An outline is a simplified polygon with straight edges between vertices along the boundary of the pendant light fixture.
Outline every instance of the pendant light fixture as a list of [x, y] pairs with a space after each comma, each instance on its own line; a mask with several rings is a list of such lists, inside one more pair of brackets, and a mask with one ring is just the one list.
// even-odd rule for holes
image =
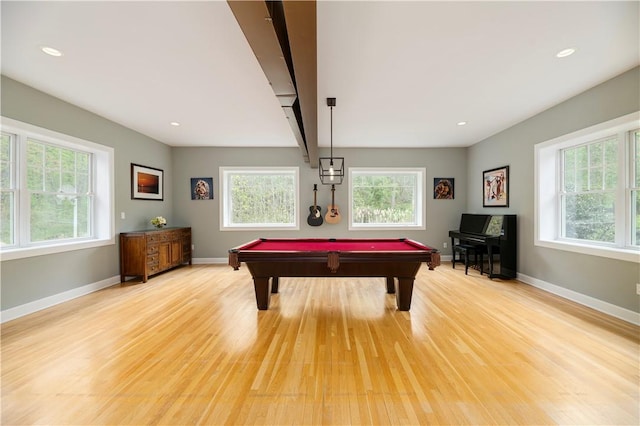
[[330, 157], [319, 157], [319, 175], [321, 183], [327, 185], [334, 185], [341, 184], [344, 178], [344, 157], [333, 157], [333, 123], [332, 125], [333, 108], [336, 104], [336, 98], [327, 98], [327, 104], [330, 108], [331, 119], [330, 146]]

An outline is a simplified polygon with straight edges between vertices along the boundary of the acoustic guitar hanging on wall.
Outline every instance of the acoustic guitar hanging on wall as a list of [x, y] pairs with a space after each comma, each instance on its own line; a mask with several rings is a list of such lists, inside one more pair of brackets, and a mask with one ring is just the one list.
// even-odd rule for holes
[[309, 206], [310, 213], [307, 219], [307, 223], [311, 226], [319, 226], [323, 224], [323, 219], [320, 206], [317, 205], [317, 184], [314, 184], [313, 193], [314, 191], [314, 199], [313, 206]]
[[327, 212], [325, 216], [326, 223], [335, 224], [340, 223], [341, 217], [338, 206], [335, 203], [334, 195], [335, 191], [335, 184], [332, 184], [331, 190], [332, 196], [332, 200], [331, 204], [327, 208]]

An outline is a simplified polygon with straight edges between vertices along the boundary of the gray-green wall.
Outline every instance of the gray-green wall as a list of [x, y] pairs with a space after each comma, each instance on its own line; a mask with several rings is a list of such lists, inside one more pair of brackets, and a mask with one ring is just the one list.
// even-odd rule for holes
[[[518, 215], [518, 236], [519, 240], [518, 273], [589, 296], [635, 312], [640, 312], [636, 283], [640, 283], [640, 263], [631, 262], [535, 246], [534, 241], [534, 145], [618, 117], [640, 110], [640, 68], [635, 68], [593, 88], [481, 142], [468, 148], [468, 177], [467, 186], [473, 190], [467, 193], [467, 207], [470, 212], [495, 212], [514, 213]], [[510, 208], [482, 209], [481, 171], [505, 165], [510, 165]]]
[[[3, 116], [114, 148], [116, 233], [146, 227], [149, 219], [157, 215], [164, 215], [170, 219], [173, 205], [171, 148], [150, 138], [107, 120], [97, 115], [55, 98], [8, 78], [2, 75], [0, 107]], [[1, 305], [2, 311], [84, 286], [110, 279], [120, 274], [117, 242], [115, 245], [1, 262], [0, 269]], [[131, 200], [130, 181], [130, 163], [136, 163], [165, 170], [165, 201]], [[125, 212], [126, 220], [120, 219], [120, 212]]]
[[[324, 224], [319, 227], [310, 227], [306, 221], [309, 211], [308, 207], [313, 204], [313, 184], [319, 184], [318, 171], [302, 161], [299, 148], [260, 148], [244, 149], [222, 148], [174, 148], [174, 216], [181, 222], [190, 223], [193, 229], [194, 258], [225, 259], [229, 249], [256, 238], [280, 236], [291, 237], [404, 237], [414, 239], [442, 250], [444, 242], [449, 241], [448, 231], [457, 227], [466, 202], [466, 149], [458, 148], [436, 149], [334, 149], [334, 155], [345, 156], [346, 167], [426, 167], [427, 194], [426, 207], [426, 230], [420, 231], [366, 231], [348, 231], [348, 174], [342, 186], [337, 186], [335, 193], [335, 202], [340, 208], [342, 219], [338, 224]], [[218, 172], [220, 166], [298, 166], [300, 173], [300, 231], [221, 231], [219, 226], [220, 190]], [[190, 199], [190, 177], [213, 177], [215, 189], [214, 200], [194, 201]], [[453, 177], [462, 184], [455, 187], [455, 200], [434, 200], [431, 191], [434, 177]], [[326, 214], [326, 207], [331, 201], [330, 186], [318, 185], [318, 204]], [[322, 156], [330, 153], [321, 151]]]
[[[345, 216], [340, 224], [309, 227], [306, 223], [314, 183], [318, 183], [317, 170], [304, 163], [298, 148], [241, 149], [225, 148], [172, 148], [85, 110], [69, 104], [2, 76], [1, 108], [3, 116], [113, 147], [115, 151], [116, 189], [115, 193], [116, 233], [148, 227], [147, 222], [153, 216], [162, 215], [168, 218], [170, 225], [187, 225], [193, 227], [194, 258], [205, 261], [225, 259], [229, 248], [260, 236], [330, 236], [365, 237], [372, 236], [399, 237], [395, 231], [349, 232], [346, 219], [348, 195], [346, 184], [336, 190], [336, 201]], [[533, 242], [533, 144], [640, 109], [638, 98], [639, 70], [636, 68], [467, 149], [338, 149], [335, 154], [345, 157], [347, 167], [425, 167], [427, 172], [427, 230], [406, 232], [402, 235], [439, 248], [447, 256], [451, 249], [442, 249], [443, 242], [448, 242], [448, 230], [457, 228], [461, 212], [519, 214], [519, 273], [589, 296], [634, 312], [640, 311], [634, 289], [640, 275], [639, 264], [536, 247]], [[301, 228], [295, 232], [219, 231], [219, 166], [296, 166], [300, 168]], [[3, 311], [77, 288], [117, 277], [119, 264], [117, 245], [1, 262], [1, 307]], [[130, 166], [131, 162], [162, 169], [165, 173], [165, 201], [143, 201], [130, 199]], [[506, 209], [482, 209], [480, 181], [482, 170], [510, 164], [510, 207]], [[214, 177], [214, 201], [191, 201], [190, 177]], [[430, 190], [434, 177], [455, 177], [455, 200], [433, 200]], [[325, 208], [331, 196], [328, 186], [319, 185], [318, 203]], [[120, 219], [120, 212], [125, 212], [127, 219]]]

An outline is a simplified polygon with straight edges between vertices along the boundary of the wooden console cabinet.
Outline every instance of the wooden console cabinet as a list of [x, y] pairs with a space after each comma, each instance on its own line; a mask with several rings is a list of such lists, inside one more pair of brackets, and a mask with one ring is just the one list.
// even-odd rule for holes
[[153, 230], [126, 232], [120, 234], [120, 268], [121, 282], [124, 282], [127, 276], [142, 276], [142, 282], [146, 282], [150, 276], [186, 263], [192, 265], [191, 240], [191, 228], [169, 228]]

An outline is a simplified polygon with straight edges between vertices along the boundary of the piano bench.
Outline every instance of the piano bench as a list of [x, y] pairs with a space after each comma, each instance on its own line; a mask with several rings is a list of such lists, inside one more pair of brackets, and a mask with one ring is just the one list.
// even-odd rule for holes
[[483, 272], [483, 253], [482, 248], [473, 245], [465, 244], [458, 244], [453, 247], [452, 266], [455, 270], [456, 258], [456, 253], [459, 253], [459, 255], [463, 256], [463, 260], [465, 265], [465, 275], [468, 275], [469, 259], [470, 255], [473, 254], [475, 264], [478, 265], [478, 254], [480, 257], [479, 269], [482, 276]]

